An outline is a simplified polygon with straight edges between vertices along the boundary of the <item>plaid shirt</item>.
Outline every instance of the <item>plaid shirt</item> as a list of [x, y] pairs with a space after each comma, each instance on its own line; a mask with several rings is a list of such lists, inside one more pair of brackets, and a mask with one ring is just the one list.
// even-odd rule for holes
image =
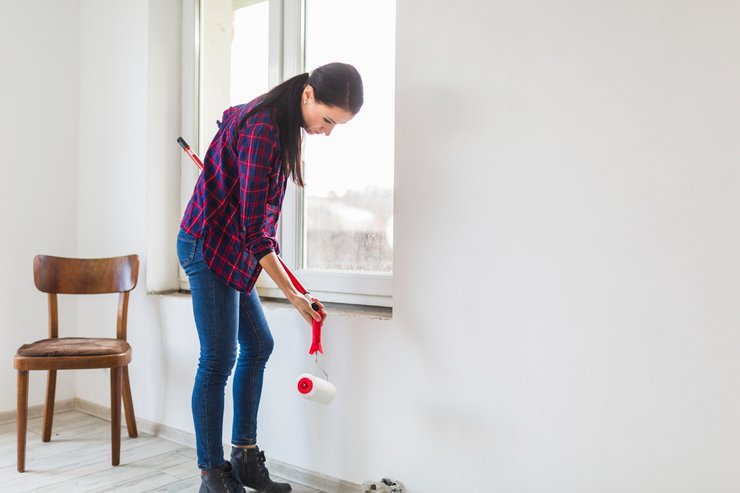
[[239, 125], [245, 114], [258, 102], [259, 98], [247, 104], [233, 107], [225, 111], [219, 128], [205, 156], [204, 166], [181, 222], [181, 229], [195, 237], [203, 240], [203, 258], [214, 275], [226, 284], [236, 290], [250, 292], [262, 270], [258, 260], [272, 251], [279, 252], [276, 231], [287, 182], [287, 178], [282, 170], [282, 158], [277, 126], [269, 109], [263, 109]]

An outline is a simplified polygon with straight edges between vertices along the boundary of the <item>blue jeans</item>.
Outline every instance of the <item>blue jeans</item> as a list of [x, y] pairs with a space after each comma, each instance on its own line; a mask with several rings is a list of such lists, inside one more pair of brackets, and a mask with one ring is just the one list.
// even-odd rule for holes
[[[189, 279], [195, 320], [200, 343], [200, 354], [192, 397], [192, 409], [196, 438], [198, 465], [201, 469], [212, 469], [225, 463], [222, 441], [225, 384], [236, 362], [233, 386], [234, 417], [232, 431], [232, 444], [237, 445], [256, 445], [256, 425], [265, 365], [273, 349], [273, 339], [262, 308], [256, 288], [249, 294], [235, 290], [216, 278], [206, 265], [202, 255], [202, 241], [180, 230], [177, 243], [178, 259]], [[237, 360], [237, 341], [239, 350]]]

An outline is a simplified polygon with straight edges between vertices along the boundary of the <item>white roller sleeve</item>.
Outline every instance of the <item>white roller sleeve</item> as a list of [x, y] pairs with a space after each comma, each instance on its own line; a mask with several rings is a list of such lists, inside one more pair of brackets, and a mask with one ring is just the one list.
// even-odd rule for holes
[[328, 404], [336, 397], [336, 388], [328, 381], [307, 373], [302, 373], [296, 380], [296, 387], [300, 396], [309, 400], [323, 404]]

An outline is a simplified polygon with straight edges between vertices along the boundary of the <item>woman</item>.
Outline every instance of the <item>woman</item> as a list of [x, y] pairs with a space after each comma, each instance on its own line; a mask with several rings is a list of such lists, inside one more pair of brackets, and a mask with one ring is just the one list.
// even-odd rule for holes
[[[330, 135], [335, 126], [349, 122], [363, 105], [363, 87], [360, 75], [352, 65], [331, 63], [290, 79], [249, 103], [228, 109], [205, 156], [203, 170], [184, 214], [178, 239], [178, 258], [189, 279], [195, 320], [200, 343], [200, 356], [192, 398], [198, 461], [202, 480], [200, 493], [243, 492], [242, 485], [267, 493], [282, 493], [292, 490], [289, 484], [272, 482], [264, 465], [265, 457], [256, 444], [256, 421], [262, 388], [264, 368], [273, 348], [273, 340], [254, 284], [263, 268], [307, 322], [325, 319], [326, 313], [320, 302], [318, 312], [313, 310], [310, 301], [294, 288], [278, 259], [279, 248], [275, 235], [288, 177], [302, 187], [301, 146], [304, 133]], [[224, 461], [222, 435], [225, 383], [236, 362], [233, 389], [234, 412], [231, 461]]]

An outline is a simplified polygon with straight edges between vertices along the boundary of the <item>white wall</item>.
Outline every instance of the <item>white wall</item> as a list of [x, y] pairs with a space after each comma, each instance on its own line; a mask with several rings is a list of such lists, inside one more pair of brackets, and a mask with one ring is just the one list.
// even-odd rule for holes
[[[740, 104], [740, 36], [735, 25], [740, 12], [737, 2], [594, 2], [534, 1], [398, 2], [394, 314], [391, 321], [336, 317], [326, 323], [324, 364], [340, 393], [330, 407], [318, 407], [292, 394], [294, 376], [313, 367], [307, 352], [309, 332], [290, 310], [268, 313], [278, 346], [268, 366], [260, 423], [260, 443], [272, 458], [355, 482], [387, 476], [403, 480], [409, 492], [727, 492], [740, 490], [739, 358], [735, 357], [739, 341], [740, 248], [740, 145], [736, 137]], [[157, 164], [134, 158], [153, 154], [152, 134], [167, 132], [148, 115], [152, 87], [146, 61], [152, 29], [179, 29], [145, 1], [120, 2], [80, 1], [80, 113], [78, 186], [77, 252], [144, 253], [149, 207], [145, 201], [147, 169]], [[131, 304], [130, 332], [136, 355], [131, 369], [137, 415], [191, 432], [189, 401], [198, 350], [188, 300], [144, 295], [144, 279]], [[91, 372], [77, 387], [78, 396], [107, 405], [106, 375]], [[115, 152], [116, 135], [125, 139], [130, 155]], [[33, 296], [29, 293], [11, 305], [15, 308]], [[12, 332], [3, 328], [3, 345]]]
[[[125, 2], [80, 0], [80, 110], [78, 192], [78, 255], [85, 257], [101, 257], [136, 253], [142, 256], [139, 283], [143, 286], [143, 272], [146, 265], [146, 209], [148, 93], [148, 2], [144, 0]], [[109, 337], [115, 333], [116, 295], [91, 302], [79, 303], [80, 333]], [[109, 405], [107, 370], [77, 372], [77, 394], [80, 398]], [[141, 340], [142, 332], [138, 314], [146, 307], [145, 291], [139, 287], [132, 297], [131, 304], [134, 308], [129, 318], [129, 332], [132, 343]], [[135, 362], [140, 360], [138, 347], [134, 354]], [[109, 325], [102, 324], [99, 320], [109, 320]]]
[[[740, 292], [740, 222], [740, 143], [737, 138], [740, 104], [740, 36], [736, 26], [740, 5], [736, 2], [680, 2], [472, 1], [465, 4], [398, 2], [398, 25], [395, 304], [391, 355], [371, 347], [398, 374], [384, 390], [404, 404], [364, 425], [375, 452], [367, 462], [384, 471], [396, 464], [399, 476], [412, 480], [414, 492], [453, 491], [461, 477], [476, 485], [464, 491], [549, 492], [647, 492], [736, 491], [740, 488], [738, 411]], [[388, 430], [395, 432], [393, 444], [382, 447], [379, 438]]]
[[[0, 411], [16, 409], [16, 373], [12, 365], [13, 354], [21, 344], [48, 337], [47, 297], [33, 286], [32, 256], [39, 254], [74, 255], [77, 247], [76, 231], [77, 169], [77, 131], [79, 103], [78, 1], [74, 0], [50, 2], [19, 0], [1, 0], [0, 5], [0, 62], [2, 66], [0, 80], [0, 163], [3, 205], [0, 215], [0, 273], [0, 389]], [[74, 305], [62, 298], [60, 302], [60, 331], [72, 335], [75, 320]], [[45, 386], [45, 375], [32, 373], [29, 389], [29, 400], [33, 403], [41, 402]], [[57, 399], [68, 399], [74, 396], [74, 375], [60, 375], [57, 382]]]

